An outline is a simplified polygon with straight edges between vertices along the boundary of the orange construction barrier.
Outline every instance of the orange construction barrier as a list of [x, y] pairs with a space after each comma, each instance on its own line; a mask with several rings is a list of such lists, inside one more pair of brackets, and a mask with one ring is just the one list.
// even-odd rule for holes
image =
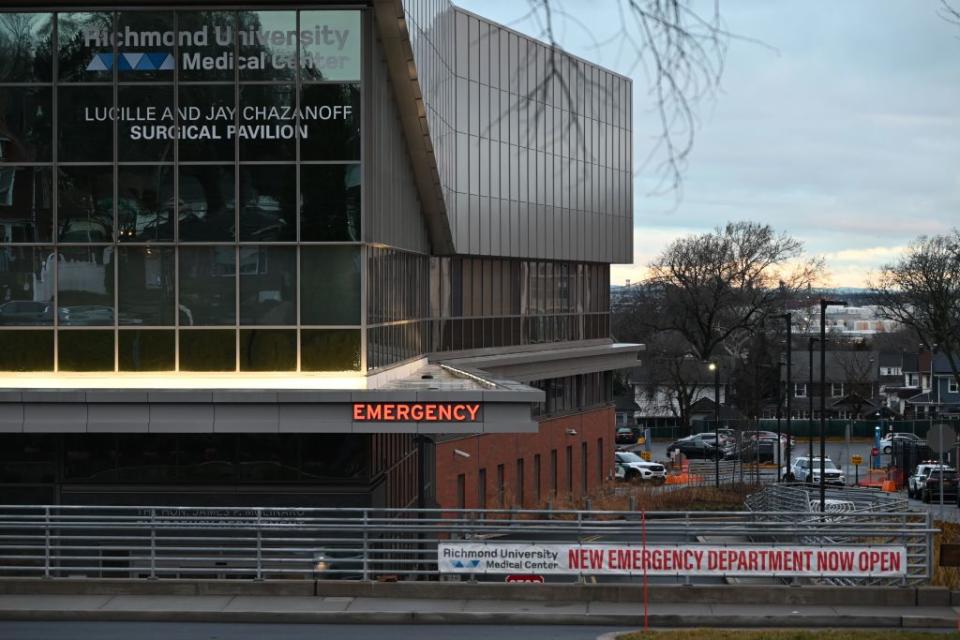
[[897, 492], [897, 487], [895, 480], [884, 480], [881, 486], [881, 490], [885, 492]]

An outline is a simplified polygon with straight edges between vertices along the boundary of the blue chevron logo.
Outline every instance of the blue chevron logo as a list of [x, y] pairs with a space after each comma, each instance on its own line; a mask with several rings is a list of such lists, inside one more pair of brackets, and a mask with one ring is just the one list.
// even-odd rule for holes
[[471, 560], [464, 561], [458, 560], [453, 560], [451, 564], [454, 568], [463, 569], [465, 568], [470, 569], [477, 568], [480, 563], [480, 559], [475, 559]]
[[115, 57], [113, 53], [95, 53], [85, 69], [88, 71], [111, 71], [115, 63], [120, 71], [164, 71], [173, 70], [175, 65], [173, 55], [166, 52], [124, 52]]

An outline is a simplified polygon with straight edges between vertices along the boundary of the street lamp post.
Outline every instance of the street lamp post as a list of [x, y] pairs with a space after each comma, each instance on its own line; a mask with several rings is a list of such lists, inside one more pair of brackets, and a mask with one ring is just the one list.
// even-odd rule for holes
[[778, 366], [776, 408], [777, 442], [776, 458], [777, 468], [777, 483], [781, 482], [782, 476], [782, 432], [781, 427], [783, 395], [783, 385], [782, 370], [785, 365], [785, 362], [779, 362]]
[[[825, 401], [825, 389], [821, 389], [820, 399], [820, 479], [819, 483], [820, 503], [820, 514], [825, 513], [825, 432], [826, 428]], [[821, 385], [825, 385], [825, 344], [826, 340], [825, 317], [825, 312], [828, 306], [847, 306], [845, 301], [834, 301], [820, 298], [820, 375]]]
[[715, 439], [715, 486], [719, 489], [720, 484], [719, 480], [720, 458], [719, 421], [720, 421], [720, 395], [719, 364], [716, 362], [710, 362], [708, 367], [714, 374], [714, 398], [715, 402], [714, 413]]
[[809, 360], [809, 381], [807, 393], [809, 408], [809, 415], [807, 423], [808, 433], [808, 444], [809, 446], [808, 459], [809, 468], [806, 481], [810, 483], [810, 478], [812, 474], [812, 469], [814, 453], [813, 444], [813, 433], [812, 429], [814, 413], [813, 393], [814, 377], [814, 368], [813, 347], [814, 343], [818, 341], [818, 338], [811, 337], [808, 344]]
[[785, 320], [786, 326], [786, 421], [787, 440], [785, 454], [786, 460], [786, 466], [789, 474], [791, 459], [792, 417], [792, 403], [791, 399], [793, 394], [792, 381], [792, 314], [787, 313], [778, 316]]

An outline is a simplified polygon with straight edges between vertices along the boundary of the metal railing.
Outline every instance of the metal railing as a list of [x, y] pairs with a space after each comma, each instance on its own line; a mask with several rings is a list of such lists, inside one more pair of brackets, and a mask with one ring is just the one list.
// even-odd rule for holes
[[[797, 484], [768, 485], [761, 491], [746, 497], [746, 507], [753, 511], [771, 514], [773, 518], [801, 525], [812, 520], [857, 523], [867, 526], [873, 523], [887, 523], [900, 518], [906, 521], [910, 512], [909, 501], [900, 494], [884, 492], [877, 489], [844, 487], [830, 487], [825, 490], [824, 514], [820, 514], [819, 488], [815, 485]], [[806, 533], [797, 539], [800, 544], [827, 546], [838, 546], [858, 541], [876, 544], [892, 544], [892, 537], [880, 535], [873, 538], [841, 535], [827, 531], [819, 531], [815, 533]], [[913, 563], [928, 562], [927, 574], [932, 576], [932, 557], [933, 531], [927, 535], [927, 545], [925, 549], [917, 545], [907, 545], [908, 561]], [[877, 578], [818, 578], [813, 582], [843, 586], [882, 585], [897, 581]], [[931, 524], [933, 517], [926, 513]]]
[[27, 576], [48, 578], [71, 577], [261, 579], [439, 579], [437, 548], [440, 542], [475, 541], [641, 545], [643, 526], [648, 543], [695, 543], [707, 537], [762, 541], [766, 543], [799, 544], [829, 540], [855, 545], [902, 544], [909, 550], [906, 576], [887, 583], [921, 584], [931, 577], [932, 520], [928, 513], [851, 512], [838, 519], [831, 514], [750, 512], [622, 512], [606, 511], [303, 509], [158, 507], [0, 506], [0, 577]]

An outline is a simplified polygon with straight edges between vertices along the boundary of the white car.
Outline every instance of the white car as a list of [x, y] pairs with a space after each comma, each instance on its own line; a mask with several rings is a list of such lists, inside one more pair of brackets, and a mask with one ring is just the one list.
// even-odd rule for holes
[[[644, 460], [636, 454], [631, 452], [615, 452], [617, 467], [623, 467], [623, 479], [627, 481], [648, 481], [657, 484], [664, 484], [666, 477], [666, 470], [664, 466], [658, 463], [650, 462]], [[620, 475], [618, 470], [618, 479]]]
[[[812, 460], [812, 470], [809, 457], [797, 457], [794, 462], [791, 470], [797, 482], [802, 482], [820, 484], [820, 469], [821, 457], [814, 457]], [[828, 458], [824, 458], [824, 484], [845, 485], [845, 477], [842, 471]]]
[[[931, 473], [941, 468], [941, 464], [934, 462], [925, 462], [918, 465], [913, 474], [908, 477], [908, 496], [912, 498], [921, 499], [927, 480], [930, 477]], [[956, 470], [948, 465], [943, 465], [943, 469], [948, 473], [952, 473]]]

